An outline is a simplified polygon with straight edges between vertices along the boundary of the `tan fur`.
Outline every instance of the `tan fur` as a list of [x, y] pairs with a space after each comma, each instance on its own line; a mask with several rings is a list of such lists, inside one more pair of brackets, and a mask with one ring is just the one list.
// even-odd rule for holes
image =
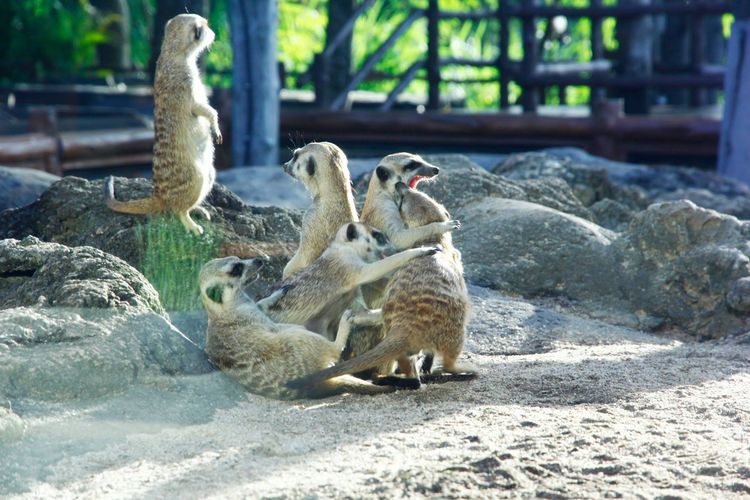
[[[326, 249], [333, 239], [337, 231], [344, 223], [359, 221], [351, 190], [350, 174], [344, 152], [334, 144], [327, 142], [314, 142], [295, 150], [292, 159], [284, 165], [285, 171], [294, 178], [301, 181], [313, 197], [313, 205], [304, 213], [298, 250], [284, 268], [283, 275], [285, 279], [314, 262]], [[308, 167], [313, 164], [312, 175]]]
[[[312, 264], [283, 282], [284, 295], [268, 307], [269, 315], [276, 321], [300, 324], [329, 338], [333, 338], [341, 313], [351, 305], [359, 286], [379, 279], [406, 265], [410, 260], [436, 252], [435, 246], [427, 246], [408, 250], [383, 258], [385, 252], [389, 246], [383, 235], [363, 224], [351, 222], [340, 227], [328, 249]], [[258, 305], [266, 305], [266, 299], [262, 299]]]
[[219, 130], [217, 112], [209, 105], [205, 87], [201, 81], [196, 58], [214, 41], [214, 35], [204, 18], [193, 14], [180, 14], [166, 24], [164, 39], [157, 63], [154, 86], [155, 124], [155, 139], [153, 163], [153, 176], [154, 192], [150, 198], [127, 201], [115, 200], [113, 180], [109, 178], [105, 186], [106, 204], [114, 211], [133, 214], [148, 214], [169, 211], [175, 212], [187, 229], [199, 234], [203, 232], [203, 228], [194, 222], [189, 215], [192, 210], [199, 210], [205, 219], [209, 218], [206, 210], [199, 206], [211, 190], [215, 178], [213, 138], [220, 145], [223, 139]]
[[[412, 248], [419, 241], [438, 236], [461, 225], [457, 221], [441, 221], [410, 228], [403, 221], [395, 201], [395, 185], [399, 182], [409, 183], [414, 177], [435, 177], [440, 169], [428, 163], [418, 155], [403, 152], [389, 155], [383, 158], [373, 173], [369, 183], [368, 190], [361, 216], [362, 222], [383, 231], [397, 249]], [[387, 281], [381, 281], [364, 287], [362, 291], [367, 305], [372, 308], [382, 307], [385, 288]], [[387, 172], [387, 178], [383, 179], [379, 172]]]
[[[444, 250], [433, 255], [415, 259], [394, 274], [387, 287], [382, 315], [386, 335], [384, 340], [373, 349], [357, 357], [291, 383], [291, 387], [300, 387], [336, 376], [359, 372], [397, 360], [407, 376], [416, 376], [408, 357], [421, 351], [439, 354], [443, 357], [443, 367], [446, 372], [452, 372], [465, 369], [456, 367], [456, 360], [463, 348], [464, 334], [469, 312], [469, 300], [464, 280], [460, 254], [453, 246], [450, 233], [445, 233], [440, 236], [428, 238], [417, 243], [440, 243]], [[448, 215], [444, 208], [425, 194], [412, 190], [404, 194], [401, 210], [404, 222], [410, 227], [416, 227], [435, 222], [448, 220]]]
[[351, 317], [347, 314], [342, 317], [336, 341], [331, 342], [316, 334], [296, 325], [275, 323], [242, 291], [242, 287], [260, 266], [259, 259], [241, 260], [234, 256], [213, 260], [204, 265], [199, 276], [201, 297], [209, 316], [206, 350], [209, 357], [217, 366], [251, 392], [274, 398], [325, 397], [348, 392], [363, 394], [377, 394], [394, 391], [393, 387], [382, 387], [348, 376], [334, 378], [301, 390], [290, 389], [284, 386], [290, 380], [328, 367], [338, 361], [349, 332]]

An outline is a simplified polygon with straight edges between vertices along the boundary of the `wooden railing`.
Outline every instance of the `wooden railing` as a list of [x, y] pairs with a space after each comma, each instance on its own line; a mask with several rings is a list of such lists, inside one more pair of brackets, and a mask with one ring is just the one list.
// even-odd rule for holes
[[[589, 7], [570, 7], [539, 5], [533, 0], [498, 0], [498, 9], [464, 12], [440, 11], [437, 0], [429, 0], [427, 9], [412, 9], [386, 40], [366, 58], [361, 67], [355, 71], [345, 89], [336, 96], [327, 96], [330, 57], [353, 29], [356, 20], [372, 6], [374, 0], [364, 0], [322, 53], [317, 56], [312, 68], [318, 106], [331, 110], [341, 110], [345, 106], [347, 94], [361, 83], [399, 38], [417, 19], [427, 18], [427, 49], [423, 58], [414, 62], [403, 75], [393, 75], [398, 82], [380, 107], [383, 111], [391, 109], [397, 98], [414, 79], [425, 79], [428, 85], [427, 109], [439, 109], [441, 84], [446, 81], [467, 83], [498, 83], [498, 108], [503, 109], [510, 107], [509, 86], [512, 81], [522, 88], [521, 103], [525, 112], [535, 112], [543, 98], [539, 96], [545, 87], [587, 86], [591, 88], [590, 105], [605, 97], [607, 92], [664, 88], [691, 89], [691, 105], [699, 106], [704, 103], [702, 89], [720, 89], [723, 84], [723, 67], [707, 64], [704, 59], [704, 20], [706, 16], [730, 13], [734, 3], [729, 0], [694, 0], [683, 3], [662, 3], [602, 5], [602, 0], [592, 0]], [[686, 16], [689, 20], [689, 32], [691, 61], [677, 73], [671, 66], [666, 73], [648, 72], [636, 74], [613, 70], [613, 64], [605, 52], [602, 25], [603, 19], [614, 18], [621, 23], [634, 22], [665, 14]], [[591, 21], [591, 61], [541, 61], [536, 21], [541, 18], [551, 19], [556, 16], [577, 19], [586, 18]], [[498, 56], [492, 60], [476, 60], [439, 57], [440, 38], [439, 31], [440, 22], [453, 19], [474, 22], [487, 19], [498, 24]], [[441, 77], [441, 69], [447, 66], [493, 67], [497, 69], [495, 79], [448, 80]], [[523, 56], [521, 60], [512, 60], [509, 53], [511, 23], [513, 19], [520, 19]], [[647, 43], [647, 40], [630, 40], [634, 43]], [[631, 107], [626, 101], [626, 111]]]

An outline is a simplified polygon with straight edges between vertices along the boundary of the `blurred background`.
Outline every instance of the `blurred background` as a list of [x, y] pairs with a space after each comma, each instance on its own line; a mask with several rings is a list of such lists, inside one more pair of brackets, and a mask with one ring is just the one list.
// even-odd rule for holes
[[7, 29], [0, 50], [0, 164], [37, 167], [58, 174], [98, 176], [118, 169], [127, 175], [148, 175], [153, 138], [151, 84], [164, 24], [172, 16], [187, 11], [203, 15], [216, 33], [216, 41], [200, 62], [227, 141], [217, 154], [217, 166], [275, 164], [286, 159], [288, 146], [310, 140], [332, 140], [353, 156], [375, 156], [401, 148], [427, 152], [478, 152], [501, 153], [557, 146], [577, 146], [609, 159], [716, 167], [723, 106], [728, 47], [737, 6], [745, 1], [693, 0], [278, 0], [1, 0], [0, 13]]

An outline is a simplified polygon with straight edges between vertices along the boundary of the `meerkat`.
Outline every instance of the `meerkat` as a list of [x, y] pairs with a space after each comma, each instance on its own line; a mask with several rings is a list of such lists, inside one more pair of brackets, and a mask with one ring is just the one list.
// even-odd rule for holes
[[301, 181], [313, 197], [313, 205], [304, 213], [298, 250], [285, 267], [281, 276], [285, 279], [313, 263], [326, 249], [341, 226], [349, 222], [359, 222], [351, 190], [351, 182], [346, 157], [343, 151], [334, 144], [327, 142], [313, 142], [295, 150], [292, 157], [283, 167], [286, 173], [295, 179]]
[[410, 249], [388, 256], [384, 256], [390, 245], [382, 233], [363, 224], [351, 222], [342, 226], [325, 252], [312, 264], [281, 283], [282, 297], [263, 299], [257, 303], [267, 308], [268, 314], [274, 321], [299, 324], [330, 339], [335, 335], [335, 328], [343, 311], [350, 307], [361, 285], [375, 281], [406, 265], [414, 259], [435, 254], [440, 248], [434, 245]]
[[114, 211], [132, 214], [150, 214], [168, 211], [176, 212], [186, 229], [201, 235], [204, 229], [190, 218], [190, 212], [196, 210], [207, 220], [211, 220], [208, 212], [200, 205], [211, 190], [215, 178], [213, 141], [222, 144], [222, 136], [219, 129], [217, 112], [209, 105], [205, 87], [201, 81], [197, 63], [198, 56], [214, 41], [215, 35], [204, 18], [193, 14], [180, 14], [167, 22], [163, 41], [157, 62], [154, 86], [155, 124], [155, 141], [153, 159], [153, 177], [154, 191], [151, 197], [128, 201], [115, 200], [113, 177], [109, 177], [105, 183], [105, 198], [107, 206]]
[[[417, 242], [424, 244], [438, 243], [443, 247], [440, 252], [413, 260], [394, 274], [386, 289], [384, 306], [381, 312], [386, 335], [382, 342], [366, 353], [315, 374], [309, 375], [289, 383], [288, 387], [299, 388], [318, 383], [331, 377], [359, 372], [397, 360], [400, 370], [405, 377], [414, 378], [419, 385], [419, 374], [414, 365], [413, 356], [421, 351], [440, 354], [443, 361], [443, 372], [458, 373], [475, 376], [473, 369], [456, 365], [456, 361], [463, 348], [465, 331], [469, 310], [469, 299], [464, 279], [460, 253], [453, 247], [450, 232], [437, 236], [431, 236]], [[449, 216], [444, 207], [425, 194], [409, 188], [405, 183], [399, 183], [397, 188], [401, 196], [400, 213], [409, 228], [422, 227], [427, 224], [449, 221]]]
[[[438, 236], [446, 232], [460, 227], [460, 222], [456, 220], [442, 221], [418, 227], [407, 228], [400, 215], [396, 200], [395, 184], [402, 181], [414, 190], [420, 181], [433, 178], [439, 174], [440, 169], [428, 163], [418, 155], [402, 152], [388, 155], [380, 161], [371, 178], [361, 216], [361, 221], [384, 232], [396, 248], [401, 250], [413, 247], [419, 241]], [[382, 308], [384, 291], [388, 280], [382, 280], [362, 288], [363, 297], [369, 308]]]
[[[330, 366], [338, 361], [348, 335], [352, 318], [348, 312], [341, 317], [336, 340], [332, 342], [298, 325], [276, 323], [265, 314], [264, 307], [254, 303], [242, 289], [257, 273], [264, 261], [260, 258], [241, 260], [235, 256], [211, 260], [204, 265], [199, 274], [201, 299], [208, 314], [208, 324], [206, 352], [212, 362], [251, 392], [272, 398], [287, 399], [304, 397], [317, 398], [346, 393], [374, 395], [393, 391], [396, 387], [375, 385], [351, 376], [336, 377], [300, 390], [284, 387], [288, 381]], [[271, 302], [282, 294], [277, 291]]]

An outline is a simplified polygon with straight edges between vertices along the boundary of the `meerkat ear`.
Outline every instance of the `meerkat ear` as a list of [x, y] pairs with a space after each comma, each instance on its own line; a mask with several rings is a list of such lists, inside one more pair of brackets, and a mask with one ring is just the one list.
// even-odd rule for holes
[[387, 168], [382, 166], [378, 166], [376, 169], [376, 174], [377, 176], [380, 180], [382, 182], [386, 181], [390, 176], [390, 173]]
[[206, 296], [212, 301], [216, 303], [221, 304], [222, 303], [223, 287], [220, 285], [213, 285], [206, 290]]
[[357, 228], [354, 224], [350, 223], [347, 228], [347, 239], [350, 241], [355, 240], [358, 236]]
[[316, 164], [315, 160], [311, 155], [308, 160], [307, 167], [307, 172], [309, 176], [313, 176], [315, 172], [316, 168]]

